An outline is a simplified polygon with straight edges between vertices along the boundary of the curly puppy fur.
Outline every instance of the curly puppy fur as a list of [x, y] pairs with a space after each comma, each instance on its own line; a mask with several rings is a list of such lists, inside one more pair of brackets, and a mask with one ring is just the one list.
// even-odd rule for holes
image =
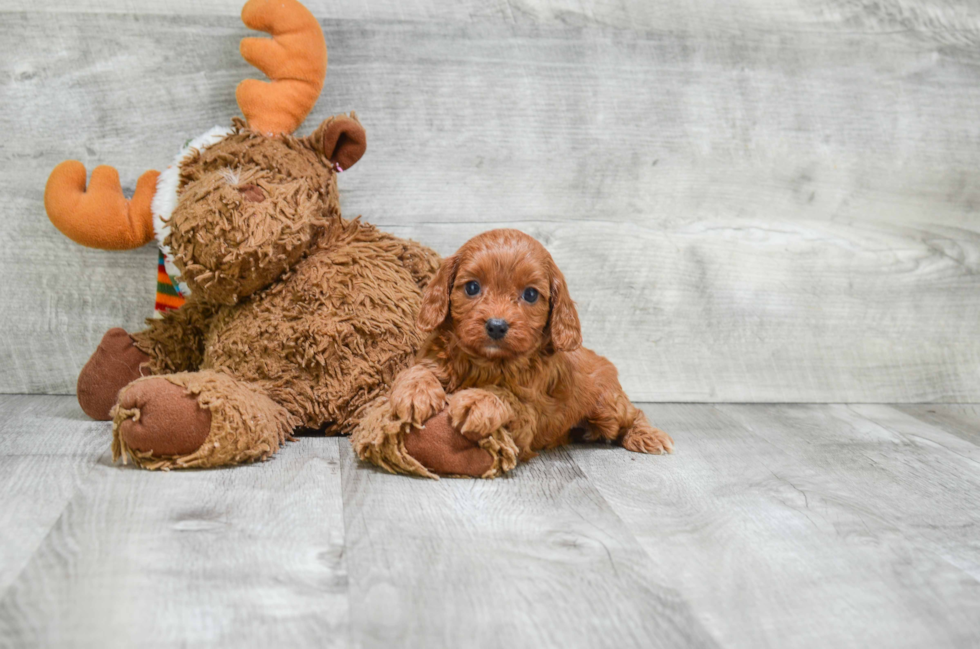
[[[417, 323], [421, 331], [430, 333], [414, 365], [396, 378], [387, 401], [376, 406], [386, 414], [372, 413], [372, 421], [386, 421], [386, 431], [359, 429], [352, 440], [360, 456], [373, 460], [383, 455], [387, 469], [422, 475], [409, 460], [400, 461], [403, 434], [447, 407], [452, 424], [460, 433], [493, 454], [496, 462], [483, 477], [493, 477], [541, 451], [567, 443], [573, 430], [582, 429], [586, 439], [616, 441], [631, 451], [656, 454], [673, 451], [671, 436], [651, 426], [642, 412], [632, 405], [619, 383], [616, 368], [606, 359], [581, 346], [582, 340], [578, 315], [568, 292], [565, 280], [548, 251], [534, 239], [518, 231], [505, 229], [486, 232], [467, 242], [455, 255], [444, 260], [425, 292]], [[501, 439], [509, 440], [518, 453], [509, 461], [496, 451]]]
[[[130, 450], [119, 435], [126, 416], [139, 416], [124, 408], [115, 412], [114, 449], [146, 468], [203, 467], [244, 462], [268, 457], [295, 426], [322, 428], [329, 434], [350, 433], [367, 404], [384, 393], [398, 372], [410, 364], [424, 337], [413, 325], [423, 293], [440, 260], [430, 248], [383, 233], [367, 223], [342, 219], [329, 143], [339, 137], [331, 131], [332, 117], [307, 137], [269, 137], [253, 131], [238, 119], [231, 135], [197, 153], [182, 165], [178, 201], [169, 223], [171, 231], [166, 240], [192, 292], [186, 304], [158, 320], [148, 320], [149, 328], [132, 336], [136, 347], [150, 357], [149, 366], [155, 375], [170, 374], [169, 381], [187, 388], [213, 416], [210, 434], [199, 451], [184, 457], [160, 457], [148, 449]], [[125, 401], [125, 387], [118, 400]]]

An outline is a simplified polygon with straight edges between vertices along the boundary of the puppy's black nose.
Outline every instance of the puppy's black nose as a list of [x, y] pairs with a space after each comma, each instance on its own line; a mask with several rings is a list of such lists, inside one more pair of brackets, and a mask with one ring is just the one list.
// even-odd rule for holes
[[509, 328], [508, 322], [502, 319], [494, 318], [486, 321], [485, 328], [488, 336], [494, 340], [500, 340], [505, 336]]

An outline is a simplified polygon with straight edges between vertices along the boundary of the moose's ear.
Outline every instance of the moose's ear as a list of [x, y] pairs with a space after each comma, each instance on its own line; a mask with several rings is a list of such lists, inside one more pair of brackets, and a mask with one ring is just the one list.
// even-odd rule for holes
[[309, 137], [310, 146], [323, 152], [331, 161], [339, 171], [347, 170], [357, 162], [366, 151], [366, 132], [354, 113], [352, 111], [349, 116], [341, 114], [324, 121]]

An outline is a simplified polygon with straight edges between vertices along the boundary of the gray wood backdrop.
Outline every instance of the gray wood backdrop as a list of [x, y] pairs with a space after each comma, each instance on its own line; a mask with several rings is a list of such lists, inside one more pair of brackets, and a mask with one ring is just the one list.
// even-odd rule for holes
[[[332, 113], [355, 109], [368, 129], [369, 154], [341, 178], [343, 210], [449, 253], [479, 230], [515, 226], [543, 239], [563, 267], [580, 310], [587, 344], [614, 360], [635, 400], [708, 401], [980, 401], [980, 4], [974, 0], [628, 0], [590, 3], [583, 0], [309, 0], [325, 31], [331, 59], [324, 94], [302, 133]], [[82, 249], [57, 233], [43, 214], [42, 193], [50, 168], [65, 158], [115, 165], [129, 190], [144, 169], [165, 167], [183, 141], [236, 116], [235, 83], [257, 73], [238, 57], [237, 41], [250, 32], [238, 20], [239, 0], [1, 0], [0, 13], [0, 392], [71, 393], [79, 369], [109, 326], [137, 329], [153, 305], [155, 248], [118, 253]]]

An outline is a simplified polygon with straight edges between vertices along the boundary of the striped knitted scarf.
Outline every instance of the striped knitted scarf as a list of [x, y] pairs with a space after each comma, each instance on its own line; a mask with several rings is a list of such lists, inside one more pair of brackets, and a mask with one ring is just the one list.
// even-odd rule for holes
[[185, 301], [185, 296], [182, 291], [180, 285], [175, 277], [169, 274], [163, 251], [159, 251], [157, 275], [157, 286], [155, 308], [155, 313], [157, 317], [162, 316], [163, 312], [179, 308]]

